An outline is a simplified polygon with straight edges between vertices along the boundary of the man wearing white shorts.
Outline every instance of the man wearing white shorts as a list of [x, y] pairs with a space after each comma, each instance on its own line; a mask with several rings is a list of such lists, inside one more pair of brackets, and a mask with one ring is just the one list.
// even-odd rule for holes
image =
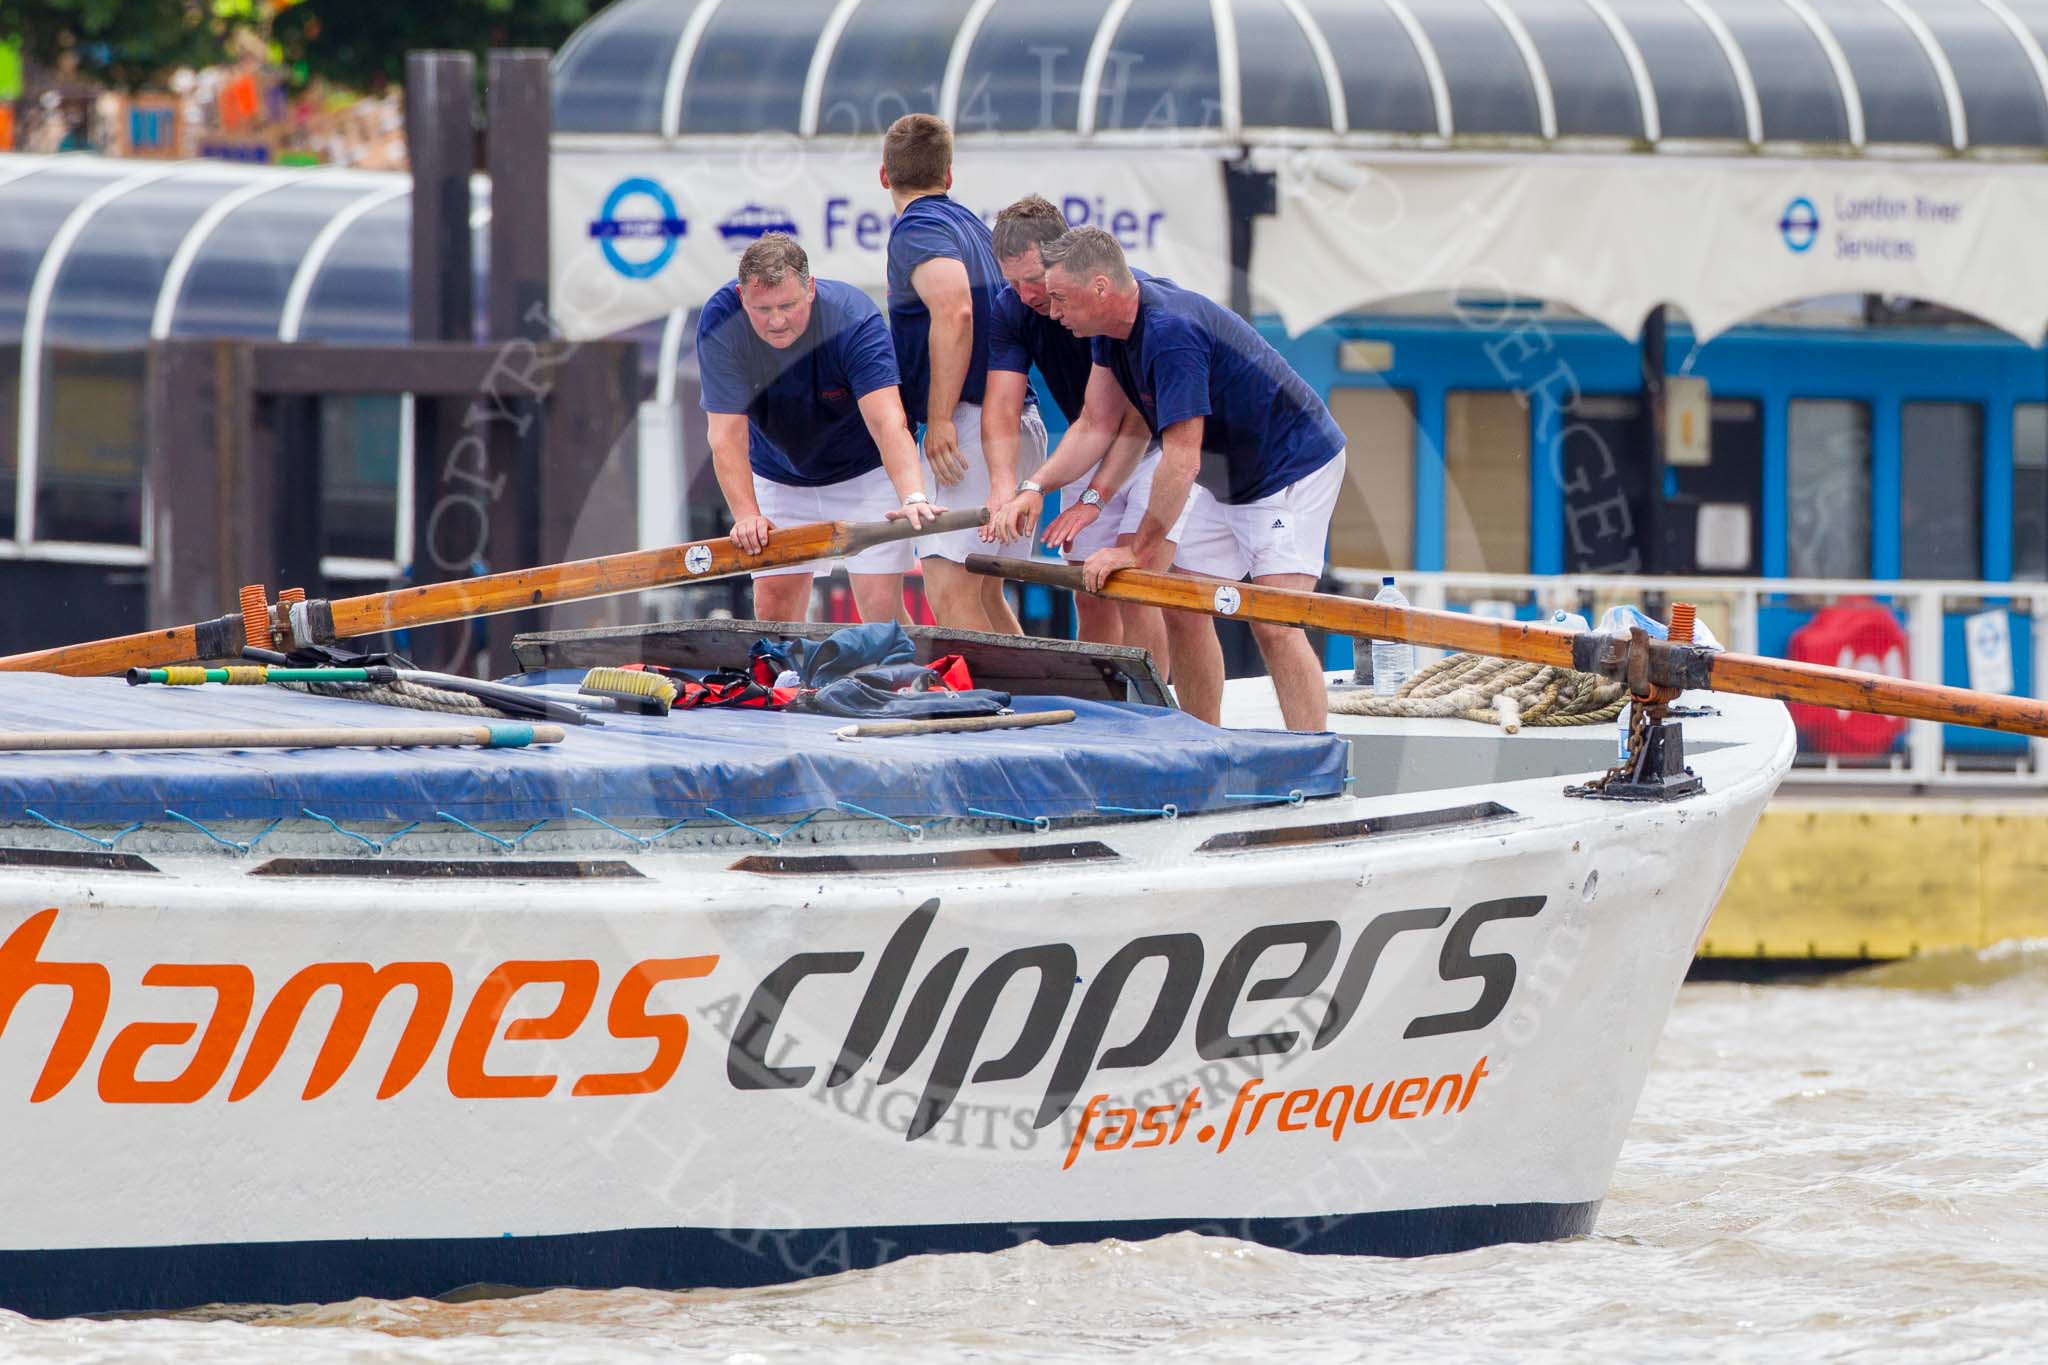
[[[976, 213], [951, 199], [952, 139], [945, 122], [927, 113], [900, 117], [884, 136], [882, 178], [897, 211], [887, 246], [888, 309], [906, 408], [912, 423], [924, 423], [923, 455], [943, 499], [955, 506], [996, 505], [1044, 458], [1045, 433], [1028, 393], [1020, 423], [1021, 439], [993, 452], [983, 445], [981, 408], [986, 395], [991, 304], [1003, 283], [991, 245], [991, 231]], [[944, 626], [1021, 635], [1022, 631], [999, 578], [969, 574], [963, 563], [970, 554], [990, 552], [976, 527], [918, 540], [916, 547], [934, 617]], [[1029, 555], [1029, 544], [1009, 553]]]
[[[990, 524], [981, 531], [983, 541], [1001, 545], [1020, 544], [1028, 551], [1046, 487], [1064, 488], [1085, 480], [1087, 487], [1048, 530], [1047, 543], [1076, 562], [1135, 533], [1148, 496], [1156, 446], [1146, 451], [1133, 476], [1117, 479], [1112, 471], [1128, 466], [1128, 450], [1109, 455], [1110, 440], [1084, 427], [1078, 434], [1092, 362], [1090, 344], [1050, 319], [1040, 246], [1063, 235], [1068, 225], [1059, 210], [1040, 196], [1030, 195], [999, 212], [993, 230], [993, 246], [1006, 286], [992, 303], [986, 403], [982, 410], [982, 436], [991, 469], [1006, 467], [1005, 443], [1014, 443], [1028, 390], [1028, 372], [1035, 366], [1070, 425], [1063, 455], [1017, 483], [1014, 495], [999, 485]], [[1150, 651], [1161, 673], [1170, 676], [1170, 658], [1162, 614], [1157, 608], [1076, 594], [1079, 638], [1100, 643], [1133, 645]], [[1147, 440], [1140, 417], [1127, 407], [1120, 430], [1126, 442], [1142, 446]], [[1172, 547], [1168, 545], [1156, 567], [1169, 567]], [[1083, 447], [1094, 460], [1084, 465]]]
[[[879, 311], [862, 291], [840, 282], [810, 278], [806, 253], [791, 236], [770, 232], [742, 255], [737, 278], [713, 295], [700, 314], [696, 346], [715, 473], [734, 520], [732, 538], [746, 553], [759, 553], [772, 529], [824, 521], [906, 519], [920, 527], [942, 511], [930, 502], [901, 400], [893, 350]], [[903, 605], [903, 577], [913, 564], [912, 542], [904, 540], [867, 548], [845, 560], [857, 608], [864, 621], [909, 620]], [[754, 615], [765, 620], [806, 620], [815, 564], [758, 571], [754, 576]]]
[[[1118, 392], [1143, 418], [1164, 449], [1135, 542], [1096, 551], [1083, 565], [1090, 589], [1155, 552], [1185, 511], [1173, 564], [1178, 571], [1285, 588], [1312, 589], [1322, 570], [1329, 524], [1343, 480], [1345, 438], [1320, 398], [1244, 320], [1204, 297], [1161, 279], [1135, 279], [1115, 238], [1101, 229], [1080, 227], [1041, 249], [1052, 315], [1077, 335], [1094, 338], [1086, 407], [1108, 414]], [[1321, 730], [1327, 721], [1327, 701], [1318, 659], [1299, 628], [1251, 623], [1289, 729]], [[1176, 611], [1166, 613], [1177, 693], [1183, 709], [1214, 724], [1219, 719], [1224, 668], [1211, 617]]]

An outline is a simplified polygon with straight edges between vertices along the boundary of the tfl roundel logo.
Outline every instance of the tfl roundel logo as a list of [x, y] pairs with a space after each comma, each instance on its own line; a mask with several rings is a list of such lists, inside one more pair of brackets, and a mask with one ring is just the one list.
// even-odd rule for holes
[[687, 222], [681, 215], [673, 198], [661, 184], [647, 177], [633, 177], [622, 181], [608, 194], [598, 218], [589, 225], [590, 236], [598, 242], [608, 264], [629, 279], [646, 279], [660, 272], [673, 259], [679, 239], [687, 234]]
[[1793, 199], [1789, 202], [1777, 226], [1785, 245], [1793, 253], [1803, 253], [1810, 249], [1819, 236], [1821, 225], [1817, 210], [1810, 199], [1802, 196]]

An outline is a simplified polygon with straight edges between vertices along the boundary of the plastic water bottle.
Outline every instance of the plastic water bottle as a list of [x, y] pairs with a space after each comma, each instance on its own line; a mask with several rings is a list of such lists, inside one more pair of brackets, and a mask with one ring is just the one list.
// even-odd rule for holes
[[1591, 628], [1585, 617], [1575, 612], [1568, 612], [1561, 608], [1554, 610], [1546, 624], [1551, 628], [1583, 633]]
[[[1415, 654], [1413, 646], [1405, 642], [1374, 639], [1371, 644], [1371, 658], [1373, 669], [1373, 687], [1375, 696], [1390, 696], [1396, 693], [1401, 685], [1415, 670]], [[1385, 575], [1374, 599], [1375, 603], [1405, 608], [1410, 604], [1396, 586], [1393, 575]]]

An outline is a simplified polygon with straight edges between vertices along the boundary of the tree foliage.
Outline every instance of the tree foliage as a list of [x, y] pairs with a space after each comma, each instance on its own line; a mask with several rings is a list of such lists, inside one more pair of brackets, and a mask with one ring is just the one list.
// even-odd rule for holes
[[369, 91], [404, 81], [405, 53], [415, 49], [469, 50], [477, 54], [481, 77], [486, 49], [510, 47], [558, 48], [574, 29], [603, 7], [609, 0], [428, 0], [409, 4], [384, 0], [302, 0], [277, 14], [272, 32], [291, 62], [308, 77], [320, 77], [350, 88]]
[[74, 64], [79, 78], [123, 88], [159, 85], [177, 68], [207, 66], [227, 59], [229, 34], [245, 26], [277, 43], [295, 75], [364, 91], [403, 81], [406, 52], [416, 49], [469, 49], [478, 55], [480, 74], [485, 50], [494, 47], [556, 47], [609, 0], [296, 0], [5, 0], [0, 5], [0, 36], [19, 35], [25, 57], [49, 69]]
[[80, 79], [130, 89], [157, 83], [178, 67], [215, 64], [225, 57], [225, 40], [241, 6], [201, 3], [197, 0], [9, 0], [0, 10], [0, 33], [19, 37], [24, 56], [42, 66], [57, 69], [73, 64]]

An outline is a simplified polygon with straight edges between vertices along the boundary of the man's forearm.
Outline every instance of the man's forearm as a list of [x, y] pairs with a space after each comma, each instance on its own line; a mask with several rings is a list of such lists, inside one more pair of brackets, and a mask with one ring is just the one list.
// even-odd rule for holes
[[928, 344], [931, 366], [931, 375], [928, 391], [928, 419], [950, 419], [958, 404], [972, 358], [973, 336], [973, 317], [971, 311], [957, 316], [943, 317], [936, 314], [932, 317]]
[[1141, 462], [1150, 442], [1149, 430], [1134, 409], [1127, 409], [1123, 420], [1097, 470], [1093, 483], [1105, 498], [1112, 497], [1127, 485]]
[[1108, 452], [1114, 433], [1102, 431], [1098, 426], [1087, 423], [1085, 411], [1082, 419], [1070, 426], [1053, 452], [1034, 477], [1046, 489], [1061, 488], [1084, 476], [1099, 464]]
[[753, 478], [747, 451], [743, 448], [721, 447], [714, 442], [713, 453], [714, 473], [733, 519], [737, 521], [761, 515], [753, 484]]
[[1019, 436], [1023, 406], [1021, 401], [1006, 393], [998, 394], [992, 373], [990, 389], [981, 417], [981, 447], [989, 470], [991, 492], [1006, 495], [1017, 487]]
[[877, 445], [884, 469], [901, 501], [907, 501], [913, 494], [924, 492], [922, 468], [915, 443], [907, 427], [900, 426], [877, 437]]
[[1178, 458], [1170, 450], [1161, 461], [1153, 477], [1149, 502], [1135, 537], [1133, 548], [1140, 563], [1149, 562], [1166, 542], [1169, 530], [1178, 519], [1191, 493], [1199, 467], [1199, 453]]

